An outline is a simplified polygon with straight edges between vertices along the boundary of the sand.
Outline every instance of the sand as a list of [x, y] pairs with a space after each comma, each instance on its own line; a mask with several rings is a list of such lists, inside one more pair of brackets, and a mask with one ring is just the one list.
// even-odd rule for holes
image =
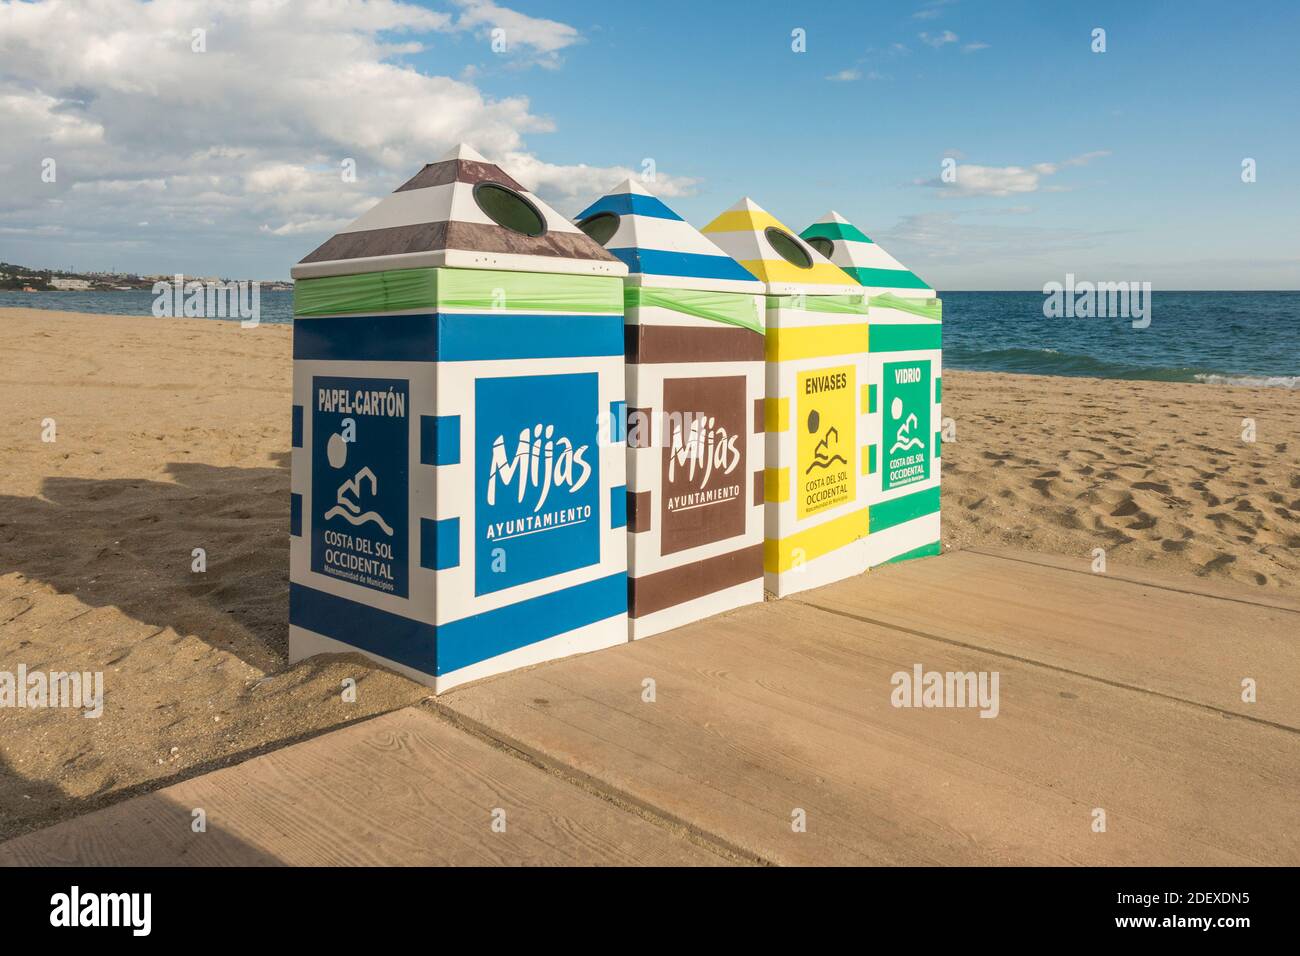
[[[945, 550], [996, 545], [1075, 556], [1091, 569], [1095, 549], [1104, 549], [1107, 567], [1138, 566], [1293, 593], [1300, 587], [1300, 392], [1285, 389], [954, 372], [944, 374], [944, 416], [953, 418], [958, 441], [943, 448], [943, 541]], [[1254, 421], [1254, 441], [1243, 440], [1244, 418]]]
[[[286, 665], [288, 557], [290, 330], [282, 325], [245, 329], [228, 322], [84, 315], [0, 308], [4, 360], [0, 370], [0, 669], [104, 671], [107, 713], [97, 720], [63, 709], [0, 709], [0, 840], [426, 697], [427, 689], [351, 656]], [[1296, 593], [1300, 545], [1300, 395], [1284, 390], [949, 372], [944, 379], [944, 409], [958, 431], [943, 453], [944, 548], [1016, 547], [1073, 555], [1085, 566], [1101, 546], [1111, 569], [1144, 564], [1241, 587]], [[357, 681], [356, 702], [344, 701], [340, 686], [347, 677]], [[1242, 418], [1256, 420], [1257, 441], [1242, 441]], [[206, 550], [207, 571], [192, 572], [194, 548]], [[54, 419], [56, 441], [41, 441], [45, 419]]]

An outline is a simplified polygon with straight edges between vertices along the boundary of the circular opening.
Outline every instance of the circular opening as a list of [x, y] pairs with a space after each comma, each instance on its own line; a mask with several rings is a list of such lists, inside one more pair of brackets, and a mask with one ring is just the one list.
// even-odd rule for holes
[[602, 212], [593, 215], [577, 223], [579, 229], [601, 246], [605, 246], [612, 238], [618, 230], [620, 222], [620, 217], [614, 213]]
[[820, 254], [828, 259], [831, 258], [834, 252], [834, 244], [833, 240], [823, 237], [814, 237], [806, 240], [808, 244]]
[[533, 204], [515, 191], [496, 183], [482, 182], [474, 186], [473, 195], [476, 203], [485, 215], [498, 225], [520, 234], [532, 237], [541, 236], [546, 230], [545, 220]]
[[765, 231], [766, 238], [777, 253], [790, 264], [802, 269], [808, 269], [812, 267], [813, 263], [807, 252], [792, 235], [775, 227], [768, 227]]

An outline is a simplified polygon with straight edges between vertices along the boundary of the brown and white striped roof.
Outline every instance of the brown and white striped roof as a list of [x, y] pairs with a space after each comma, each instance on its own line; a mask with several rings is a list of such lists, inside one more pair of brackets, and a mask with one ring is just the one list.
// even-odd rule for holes
[[[291, 270], [294, 279], [364, 273], [394, 269], [443, 267], [622, 276], [628, 272], [624, 264], [502, 170], [462, 143], [436, 163], [429, 164], [397, 190], [304, 258]], [[474, 186], [483, 182], [495, 183], [520, 193], [534, 205], [547, 224], [542, 235], [531, 237], [496, 224], [480, 209], [473, 195]]]

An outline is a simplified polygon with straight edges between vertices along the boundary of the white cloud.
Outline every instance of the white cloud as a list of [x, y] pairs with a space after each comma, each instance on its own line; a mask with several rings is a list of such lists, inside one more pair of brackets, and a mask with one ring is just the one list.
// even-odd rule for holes
[[531, 61], [547, 68], [556, 68], [561, 64], [560, 51], [581, 41], [580, 33], [572, 26], [552, 20], [532, 17], [498, 5], [490, 0], [453, 0], [463, 11], [454, 23], [457, 29], [472, 30], [489, 40], [493, 39], [493, 30], [499, 30], [498, 37], [503, 40], [506, 53], [523, 49], [534, 54]]
[[1045, 162], [1024, 166], [988, 166], [966, 163], [956, 164], [956, 182], [944, 182], [941, 177], [915, 180], [914, 184], [940, 189], [940, 195], [946, 198], [987, 196], [1000, 197], [1043, 191], [1062, 191], [1068, 187], [1044, 185], [1043, 180], [1054, 175], [1062, 168], [1087, 165], [1092, 160], [1110, 155], [1109, 150], [1086, 153], [1058, 163]]
[[962, 46], [963, 52], [975, 52], [990, 48], [990, 44], [980, 41], [970, 42]]
[[919, 34], [919, 39], [925, 44], [937, 49], [947, 44], [958, 42], [959, 38], [957, 34], [950, 30], [945, 30], [941, 33], [937, 34], [931, 34], [927, 32], [923, 32]]
[[[534, 156], [525, 137], [554, 130], [554, 122], [535, 113], [527, 96], [490, 97], [468, 80], [417, 71], [398, 52], [438, 43], [441, 35], [503, 26], [516, 49], [549, 58], [581, 38], [571, 26], [514, 13], [493, 3], [463, 0], [456, 16], [393, 0], [341, 3], [330, 0], [256, 0], [231, 4], [215, 0], [170, 0], [166, 3], [101, 0], [93, 4], [0, 2], [0, 176], [0, 234], [67, 235], [62, 245], [10, 246], [0, 258], [66, 256], [69, 242], [81, 243], [77, 261], [140, 241], [130, 232], [139, 221], [151, 222], [148, 245], [140, 248], [134, 267], [213, 272], [207, 260], [254, 262], [281, 270], [457, 142], [465, 141], [522, 177], [532, 177], [546, 199], [613, 182], [631, 173], [623, 168], [554, 166]], [[694, 181], [660, 174], [660, 185], [669, 196], [689, 190]], [[191, 51], [193, 28], [206, 29], [206, 53]], [[56, 160], [56, 181], [42, 181], [42, 159]], [[340, 163], [355, 160], [357, 182], [344, 182]]]
[[[595, 167], [584, 164], [564, 165], [546, 163], [526, 153], [508, 153], [502, 157], [502, 163], [520, 183], [530, 190], [549, 197], [561, 212], [575, 213], [592, 199], [629, 178], [641, 178], [641, 172], [628, 167]], [[660, 197], [671, 198], [692, 195], [700, 180], [687, 177], [669, 177], [659, 174], [655, 181], [642, 183], [649, 191]]]
[[922, 8], [913, 14], [914, 19], [928, 20], [937, 18], [941, 15], [943, 7], [952, 5], [957, 0], [929, 0]]
[[862, 78], [862, 72], [855, 68], [847, 68], [827, 76], [826, 79], [833, 82], [850, 82], [858, 80]]
[[1038, 288], [1046, 278], [1058, 277], [1072, 265], [1084, 273], [1097, 259], [1100, 250], [1108, 249], [1117, 236], [1113, 230], [1090, 230], [1062, 224], [1032, 225], [1017, 219], [999, 222], [982, 221], [991, 214], [1021, 217], [1032, 210], [1014, 206], [991, 210], [923, 213], [904, 216], [890, 229], [871, 233], [873, 238], [939, 290]]

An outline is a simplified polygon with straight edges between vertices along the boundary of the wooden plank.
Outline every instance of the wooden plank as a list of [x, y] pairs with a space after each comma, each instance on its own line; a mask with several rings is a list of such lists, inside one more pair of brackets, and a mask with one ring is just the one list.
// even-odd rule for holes
[[[1225, 599], [1222, 586], [1213, 594], [1191, 593], [1202, 582], [1190, 576], [1149, 585], [1040, 563], [1041, 555], [996, 555], [959, 551], [934, 559], [883, 567], [862, 578], [842, 582], [795, 598], [811, 605], [884, 624], [931, 634], [1252, 718], [1300, 728], [1300, 640], [1300, 614], [1278, 607], [1251, 604], [1255, 591], [1234, 589], [1241, 600]], [[1242, 680], [1256, 680], [1257, 702], [1242, 701]]]
[[[786, 864], [1295, 864], [1300, 862], [1300, 770], [1294, 733], [1082, 676], [855, 620], [790, 601], [752, 607], [627, 646], [473, 684], [440, 698], [439, 706], [544, 761], [587, 776], [631, 802], [639, 802], [769, 861]], [[937, 671], [999, 671], [1001, 712], [988, 720], [971, 710], [894, 708], [890, 676], [918, 664]], [[918, 562], [915, 579], [922, 582], [951, 559]], [[1092, 832], [1095, 808], [1106, 811], [1106, 833]], [[931, 627], [926, 594], [916, 601], [920, 621]], [[807, 832], [791, 829], [796, 809], [807, 813]], [[1075, 577], [1056, 572], [1060, 589], [1077, 587]], [[643, 700], [645, 679], [654, 680], [655, 702]], [[1085, 658], [1082, 669], [1104, 670]], [[999, 586], [1018, 587], [1010, 574]]]
[[[222, 769], [1, 844], [0, 865], [655, 865], [715, 865], [730, 861], [689, 840], [683, 833], [642, 818], [460, 730], [429, 713], [408, 708]], [[191, 832], [194, 808], [206, 811], [207, 833]], [[505, 832], [492, 831], [493, 809], [505, 810]]]

